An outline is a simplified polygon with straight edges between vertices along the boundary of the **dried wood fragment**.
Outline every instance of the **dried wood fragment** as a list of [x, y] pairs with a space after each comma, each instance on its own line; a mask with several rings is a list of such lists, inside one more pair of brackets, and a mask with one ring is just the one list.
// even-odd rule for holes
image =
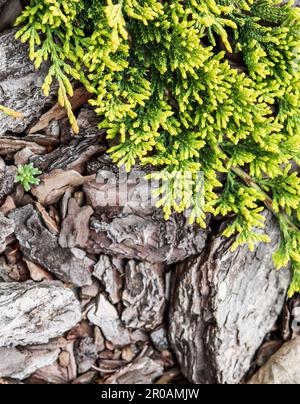
[[45, 174], [57, 169], [68, 170], [74, 170], [82, 173], [85, 169], [87, 162], [94, 156], [103, 153], [104, 149], [99, 142], [99, 138], [98, 137], [89, 138], [77, 137], [71, 140], [68, 144], [60, 146], [50, 153], [39, 157], [33, 157], [30, 161], [34, 163], [34, 166], [40, 169]]
[[58, 360], [51, 365], [41, 368], [34, 373], [29, 380], [30, 384], [41, 384], [39, 383], [48, 384], [67, 384], [72, 382], [77, 376], [77, 368], [76, 361], [74, 355], [74, 343], [70, 341], [64, 348], [64, 352], [69, 355], [69, 363], [67, 367], [61, 366]]
[[124, 260], [104, 255], [101, 255], [97, 263], [94, 268], [93, 275], [102, 283], [105, 288], [106, 292], [109, 294], [110, 300], [114, 305], [120, 302], [122, 296], [122, 292], [123, 282], [122, 276], [124, 268]]
[[31, 279], [37, 282], [39, 282], [45, 280], [52, 280], [54, 279], [52, 275], [40, 266], [30, 261], [31, 260], [24, 259], [25, 262], [29, 271]]
[[17, 371], [9, 375], [10, 378], [21, 380], [27, 379], [30, 376], [37, 370], [43, 367], [50, 365], [57, 360], [60, 350], [56, 349], [57, 350], [49, 351], [45, 350], [39, 351], [32, 351], [28, 350], [22, 351], [22, 354], [25, 358], [25, 362], [24, 366]]
[[60, 245], [64, 248], [72, 248], [77, 247], [84, 248], [87, 242], [89, 235], [89, 222], [92, 215], [94, 211], [90, 206], [86, 206], [80, 207], [75, 199], [71, 198], [68, 204], [68, 213], [62, 224], [62, 228], [59, 237], [59, 241]]
[[166, 305], [165, 297], [164, 278], [164, 266], [161, 264], [148, 264], [147, 262], [139, 263], [132, 260], [127, 263], [125, 270], [125, 285], [122, 298], [125, 308], [122, 314], [122, 319], [128, 328], [132, 328], [146, 330], [153, 330], [163, 322], [163, 318]]
[[[52, 120], [60, 120], [67, 116], [67, 112], [65, 108], [62, 108], [57, 102], [48, 112], [41, 116], [37, 123], [29, 130], [29, 134], [36, 133], [48, 127], [48, 126]], [[73, 111], [74, 111], [84, 104], [86, 104], [91, 97], [91, 94], [83, 87], [78, 87], [74, 92], [73, 97], [70, 97], [70, 101]]]
[[0, 212], [5, 215], [6, 215], [16, 208], [16, 206], [14, 200], [11, 196], [7, 196], [7, 199], [6, 197], [5, 201], [0, 208]]
[[257, 354], [257, 358], [254, 364], [261, 368], [270, 358], [273, 354], [279, 350], [283, 344], [284, 343], [280, 340], [269, 340], [271, 341], [266, 341], [260, 348]]
[[[48, 70], [48, 65], [46, 62], [39, 71], [35, 70], [34, 64], [30, 60], [28, 56], [29, 51], [28, 46], [15, 39], [17, 29], [13, 29], [0, 34], [0, 104], [22, 113], [22, 119], [15, 119], [0, 112], [0, 137], [8, 132], [15, 133], [22, 133], [33, 121], [39, 117], [42, 111], [47, 105], [51, 103], [51, 97], [45, 97], [42, 91], [42, 86]], [[55, 86], [53, 86], [53, 94], [55, 91]]]
[[7, 348], [1, 347], [0, 350], [0, 377], [9, 377], [14, 373], [19, 371], [25, 368], [25, 362], [26, 356], [21, 352], [18, 350], [14, 348]]
[[28, 164], [31, 157], [34, 156], [34, 152], [33, 154], [29, 147], [24, 147], [26, 148], [22, 149], [15, 154], [14, 157], [14, 161], [16, 166]]
[[270, 359], [252, 378], [248, 384], [256, 384], [283, 385], [293, 384], [300, 385], [300, 374], [299, 370], [300, 356], [300, 337], [298, 337], [284, 344], [281, 349], [274, 354]]
[[82, 250], [76, 249], [64, 249], [59, 245], [57, 237], [48, 231], [48, 229], [42, 224], [41, 220], [31, 204], [12, 212], [9, 216], [16, 224], [15, 234], [20, 244], [21, 249], [26, 258], [37, 264], [38, 264], [63, 281], [72, 283], [77, 286], [82, 286], [91, 284], [91, 269], [94, 262], [88, 258]]
[[17, 169], [13, 166], [8, 166], [10, 167], [4, 166], [4, 168], [1, 164], [0, 169], [0, 202], [2, 201], [3, 202], [5, 197], [11, 193], [12, 193], [14, 186], [16, 174]]
[[26, 148], [31, 151], [32, 154], [38, 155], [46, 153], [46, 148], [32, 141], [26, 140], [22, 138], [12, 137], [5, 137], [1, 136], [0, 147], [0, 155], [4, 156], [10, 154], [15, 153]]
[[31, 281], [23, 283], [0, 283], [0, 346], [6, 347], [19, 345], [24, 346], [28, 345], [46, 343], [52, 338], [63, 335], [63, 333], [72, 328], [81, 319], [81, 312], [80, 305], [71, 290], [64, 288], [60, 282], [53, 282], [35, 283]]
[[196, 258], [191, 258], [178, 265], [173, 281], [173, 289], [169, 315], [169, 338], [183, 373], [191, 382], [204, 384], [219, 383], [239, 383], [249, 369], [251, 362], [267, 333], [270, 332], [282, 309], [290, 279], [290, 270], [275, 271], [272, 256], [279, 246], [280, 234], [277, 224], [270, 214], [268, 214], [266, 231], [273, 241], [269, 244], [259, 244], [252, 253], [247, 247], [241, 247], [233, 253], [230, 250], [234, 240], [216, 236], [209, 244], [205, 252]]
[[95, 176], [94, 175], [83, 177], [78, 172], [71, 170], [67, 171], [61, 170], [54, 170], [49, 174], [41, 176], [41, 184], [35, 187], [31, 190], [32, 194], [36, 197], [41, 204], [45, 206], [50, 205], [57, 203], [68, 189], [74, 188], [94, 180]]
[[95, 381], [97, 377], [97, 372], [95, 371], [90, 371], [76, 378], [72, 383], [73, 384], [93, 384], [93, 381]]
[[51, 233], [55, 235], [59, 235], [60, 234], [60, 230], [58, 224], [52, 219], [47, 211], [41, 204], [37, 202], [35, 205], [43, 220], [46, 226]]
[[120, 319], [117, 311], [115, 307], [106, 299], [104, 295], [100, 293], [97, 303], [94, 307], [91, 308], [87, 315], [90, 322], [96, 325], [100, 328], [106, 339], [112, 343], [117, 346], [125, 346], [131, 343], [130, 335], [127, 329], [125, 328]]
[[105, 382], [107, 384], [152, 384], [158, 378], [163, 374], [163, 366], [158, 362], [147, 356], [142, 358], [138, 358], [115, 374], [107, 379]]
[[89, 337], [84, 337], [86, 338], [81, 339], [75, 349], [75, 355], [79, 374], [82, 374], [90, 370], [95, 363], [97, 359], [98, 355], [97, 346], [93, 343], [93, 339]]

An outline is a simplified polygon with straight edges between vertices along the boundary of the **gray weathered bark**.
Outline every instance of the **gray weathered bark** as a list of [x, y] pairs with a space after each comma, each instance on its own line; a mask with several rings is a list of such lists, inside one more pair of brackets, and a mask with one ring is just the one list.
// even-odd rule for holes
[[73, 327], [81, 318], [81, 311], [79, 303], [70, 289], [64, 288], [60, 282], [53, 282], [35, 283], [30, 281], [25, 283], [0, 283], [0, 346], [6, 347], [19, 345], [23, 346], [36, 344], [47, 343], [50, 339], [61, 335]]
[[44, 173], [48, 173], [55, 169], [72, 170], [74, 169], [80, 172], [84, 171], [87, 161], [97, 154], [103, 153], [103, 149], [99, 143], [99, 136], [83, 138], [81, 137], [73, 139], [70, 143], [59, 147], [52, 152], [40, 157], [33, 157], [30, 161], [34, 163], [34, 166], [40, 169]]
[[163, 322], [163, 318], [166, 305], [164, 275], [164, 266], [161, 264], [149, 264], [145, 262], [139, 263], [132, 260], [127, 263], [125, 270], [125, 285], [123, 295], [123, 301], [125, 308], [122, 314], [122, 319], [127, 327], [145, 330], [153, 330]]
[[169, 337], [183, 372], [191, 382], [200, 383], [239, 383], [249, 369], [253, 357], [266, 335], [270, 331], [282, 309], [290, 279], [290, 271], [275, 271], [272, 260], [272, 256], [279, 244], [280, 235], [275, 221], [268, 214], [267, 231], [273, 241], [269, 244], [259, 244], [253, 253], [243, 246], [233, 253], [229, 251], [233, 242], [220, 236], [212, 240], [203, 254], [178, 265], [175, 274], [169, 318]]
[[296, 338], [290, 341], [283, 345], [281, 349], [275, 354], [271, 358], [252, 378], [248, 384], [286, 384], [300, 384], [300, 374], [299, 370], [300, 356], [300, 338], [296, 336]]
[[1, 212], [0, 214], [0, 253], [1, 253], [5, 250], [6, 246], [6, 241], [7, 237], [11, 235], [14, 231], [15, 225], [13, 220], [9, 219], [7, 219]]
[[22, 133], [35, 119], [39, 117], [42, 111], [49, 102], [51, 98], [46, 98], [43, 94], [41, 88], [47, 73], [48, 65], [44, 64], [40, 71], [36, 71], [33, 64], [29, 59], [28, 54], [28, 47], [24, 45], [18, 40], [14, 39], [17, 30], [12, 30], [0, 34], [0, 104], [13, 109], [24, 114], [21, 119], [15, 119], [0, 112], [0, 136], [7, 132]]
[[1, 347], [0, 350], [0, 377], [9, 377], [14, 373], [18, 372], [26, 367], [25, 366], [26, 357], [23, 353], [18, 350], [14, 348], [5, 348]]
[[25, 256], [35, 263], [40, 265], [63, 281], [70, 282], [77, 286], [82, 286], [91, 284], [91, 272], [93, 261], [86, 257], [83, 251], [78, 249], [71, 249], [63, 248], [59, 245], [57, 237], [48, 231], [46, 227], [42, 224], [40, 217], [34, 209], [32, 205], [28, 205], [12, 212], [9, 216], [16, 224], [15, 234], [20, 244], [21, 249]]
[[88, 239], [89, 229], [89, 222], [90, 218], [93, 213], [93, 209], [89, 206], [80, 207], [77, 202], [74, 198], [70, 198], [68, 205], [68, 214], [62, 223], [62, 227], [59, 238], [59, 244], [64, 248], [73, 248], [75, 247], [84, 248]]
[[75, 356], [79, 374], [85, 373], [91, 369], [93, 365], [95, 365], [98, 358], [98, 351], [96, 346], [93, 341], [93, 339], [89, 337], [85, 337], [80, 340], [78, 344], [75, 348]]
[[2, 202], [4, 198], [12, 192], [14, 187], [14, 183], [16, 175], [16, 168], [13, 166], [7, 167], [2, 160], [1, 158], [0, 161], [0, 203]]
[[162, 375], [163, 371], [163, 366], [159, 362], [154, 360], [149, 357], [143, 357], [135, 360], [130, 364], [123, 368], [113, 376], [106, 380], [106, 384], [152, 384], [156, 379]]
[[53, 350], [39, 350], [31, 351], [27, 349], [25, 350], [18, 350], [14, 348], [0, 348], [0, 377], [9, 377], [15, 379], [23, 380], [27, 378], [37, 370], [46, 366], [50, 365], [57, 360], [60, 351], [59, 349]]
[[106, 339], [112, 343], [117, 346], [125, 346], [131, 343], [131, 339], [129, 331], [125, 327], [121, 321], [119, 317], [118, 313], [115, 307], [106, 299], [104, 295], [100, 293], [96, 305], [93, 306], [88, 313], [87, 316], [91, 323], [99, 326], [104, 335]]
[[94, 268], [93, 274], [102, 284], [105, 288], [105, 290], [109, 295], [110, 301], [114, 304], [121, 302], [123, 283], [123, 278], [122, 276], [124, 272], [124, 260], [122, 260], [104, 255], [100, 255], [99, 259], [97, 263]]

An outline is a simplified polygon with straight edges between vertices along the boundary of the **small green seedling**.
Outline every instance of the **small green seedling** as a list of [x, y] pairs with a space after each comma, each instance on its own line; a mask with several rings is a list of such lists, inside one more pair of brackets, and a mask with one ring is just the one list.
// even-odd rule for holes
[[18, 168], [18, 174], [16, 177], [15, 182], [21, 184], [26, 192], [30, 190], [32, 185], [37, 185], [41, 182], [40, 181], [37, 177], [38, 175], [42, 174], [40, 170], [34, 167], [32, 163], [31, 164], [23, 165], [19, 165]]

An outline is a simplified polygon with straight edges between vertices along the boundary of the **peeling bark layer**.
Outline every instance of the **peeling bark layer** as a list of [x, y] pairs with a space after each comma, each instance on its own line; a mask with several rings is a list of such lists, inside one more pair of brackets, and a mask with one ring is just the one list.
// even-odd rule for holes
[[300, 383], [300, 374], [299, 370], [300, 356], [300, 338], [297, 337], [283, 345], [271, 358], [253, 377], [248, 384], [254, 384], [283, 385], [288, 385], [292, 384], [299, 385]]
[[98, 136], [96, 137], [78, 138], [74, 139], [68, 144], [59, 147], [52, 152], [40, 157], [34, 157], [30, 160], [34, 163], [34, 166], [40, 169], [44, 173], [48, 173], [55, 169], [71, 170], [75, 169], [76, 171], [83, 172], [86, 164], [89, 159], [95, 155], [100, 153], [103, 149], [100, 145]]
[[25, 283], [0, 283], [0, 345], [5, 347], [21, 345], [22, 346], [36, 344], [47, 343], [50, 339], [61, 335], [73, 327], [81, 319], [81, 312], [79, 303], [70, 289], [65, 289], [60, 282], [46, 282], [39, 284], [30, 281]]
[[22, 113], [23, 117], [20, 119], [15, 119], [0, 112], [0, 136], [8, 132], [20, 133], [24, 131], [33, 121], [39, 117], [42, 111], [49, 102], [51, 98], [46, 98], [43, 94], [41, 89], [49, 67], [44, 63], [40, 71], [36, 71], [33, 64], [29, 59], [28, 54], [28, 47], [14, 38], [17, 30], [11, 30], [0, 34], [0, 104]]
[[153, 384], [154, 380], [161, 376], [163, 372], [163, 368], [160, 363], [148, 357], [143, 358], [139, 358], [134, 361], [130, 364], [122, 369], [106, 381], [107, 384]]
[[125, 270], [125, 285], [123, 295], [123, 301], [126, 309], [123, 311], [122, 318], [127, 327], [145, 330], [154, 330], [158, 325], [162, 324], [166, 304], [165, 295], [164, 272], [164, 266], [159, 264], [138, 263], [132, 260], [127, 263]]
[[[11, 166], [7, 167], [4, 163], [3, 165], [1, 159], [0, 161], [0, 204], [7, 195], [8, 195], [13, 191], [16, 174], [17, 170], [14, 166]], [[0, 142], [1, 144], [1, 139]]]
[[282, 309], [290, 279], [290, 271], [276, 271], [272, 261], [272, 256], [278, 247], [280, 238], [279, 229], [269, 213], [266, 230], [273, 241], [269, 244], [260, 244], [252, 253], [246, 247], [241, 247], [233, 253], [229, 251], [234, 241], [218, 237], [212, 240], [203, 254], [178, 265], [175, 273], [169, 317], [169, 335], [171, 343], [184, 374], [191, 382], [204, 384], [217, 383], [239, 383], [249, 369], [253, 357], [266, 335], [270, 331]]
[[28, 205], [12, 212], [9, 216], [16, 224], [15, 234], [20, 244], [21, 249], [26, 257], [35, 263], [40, 265], [63, 281], [70, 282], [77, 286], [82, 286], [91, 284], [91, 269], [93, 262], [85, 254], [82, 250], [76, 249], [64, 249], [59, 245], [57, 237], [48, 231], [41, 221], [40, 217], [34, 209], [32, 205]]

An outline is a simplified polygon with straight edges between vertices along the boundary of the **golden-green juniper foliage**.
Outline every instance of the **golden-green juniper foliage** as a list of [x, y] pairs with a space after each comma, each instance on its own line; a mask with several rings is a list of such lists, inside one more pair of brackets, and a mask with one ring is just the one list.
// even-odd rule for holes
[[1, 112], [5, 114], [14, 118], [21, 118], [22, 116], [22, 114], [18, 112], [8, 108], [2, 105], [0, 105], [0, 112]]
[[[263, 226], [262, 205], [269, 194], [273, 199], [273, 211], [278, 217], [283, 239], [280, 249], [274, 258], [277, 267], [285, 266], [291, 261], [295, 273], [289, 294], [300, 291], [300, 180], [297, 172], [300, 159], [300, 77], [298, 61], [300, 46], [300, 13], [291, 0], [284, 6], [277, 0], [74, 0], [33, 0], [16, 23], [23, 25], [18, 34], [22, 41], [30, 43], [30, 57], [38, 69], [44, 60], [50, 59], [51, 65], [43, 90], [48, 94], [53, 78], [59, 82], [59, 102], [66, 108], [75, 133], [78, 129], [68, 98], [73, 92], [70, 78], [80, 80], [93, 95], [91, 103], [103, 118], [101, 127], [106, 128], [108, 139], [115, 139], [115, 146], [110, 149], [113, 160], [128, 170], [136, 163], [157, 167], [155, 179], [168, 179], [171, 183], [166, 196], [164, 187], [158, 190], [167, 220], [173, 210], [181, 212], [191, 207], [191, 222], [196, 221], [204, 227], [207, 213], [227, 215], [234, 213], [235, 218], [225, 231], [225, 235], [239, 234], [234, 247], [248, 242], [252, 249], [255, 241], [268, 241], [268, 236], [255, 233], [254, 228]], [[236, 174], [241, 168], [251, 176], [257, 187], [246, 186]], [[204, 172], [204, 204], [199, 195], [198, 171]], [[186, 173], [191, 173], [192, 193], [184, 194]], [[227, 174], [227, 182], [219, 180]]]

